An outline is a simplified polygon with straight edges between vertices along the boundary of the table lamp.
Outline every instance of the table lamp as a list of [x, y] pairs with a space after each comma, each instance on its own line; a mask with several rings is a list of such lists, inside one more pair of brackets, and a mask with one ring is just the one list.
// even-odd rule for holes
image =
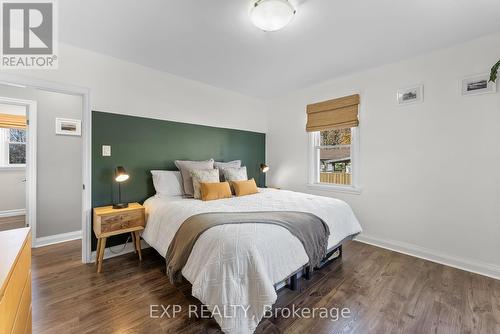
[[121, 209], [126, 208], [128, 207], [128, 203], [122, 203], [121, 196], [121, 183], [129, 179], [129, 176], [123, 166], [119, 166], [115, 168], [115, 180], [118, 184], [119, 190], [119, 194], [118, 203], [114, 204], [113, 207], [115, 209]]

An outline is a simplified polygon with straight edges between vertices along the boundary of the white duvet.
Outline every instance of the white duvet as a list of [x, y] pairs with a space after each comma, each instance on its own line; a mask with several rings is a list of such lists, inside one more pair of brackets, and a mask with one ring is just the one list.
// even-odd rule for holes
[[[300, 241], [283, 227], [269, 224], [226, 224], [209, 229], [198, 239], [186, 264], [182, 271], [183, 276], [192, 284], [192, 295], [197, 298], [212, 311], [223, 332], [236, 334], [253, 333], [264, 314], [265, 308], [275, 303], [277, 297], [274, 285], [283, 280], [308, 262], [308, 258]], [[330, 227], [329, 248], [335, 246], [345, 238], [361, 232], [361, 227], [348, 204], [336, 199], [289, 191], [270, 189], [261, 189], [259, 194], [205, 202], [200, 200], [179, 197], [151, 197], [144, 203], [148, 217], [147, 224], [143, 234], [145, 241], [165, 257], [168, 247], [180, 225], [192, 215], [209, 212], [293, 211], [309, 212], [323, 219]]]

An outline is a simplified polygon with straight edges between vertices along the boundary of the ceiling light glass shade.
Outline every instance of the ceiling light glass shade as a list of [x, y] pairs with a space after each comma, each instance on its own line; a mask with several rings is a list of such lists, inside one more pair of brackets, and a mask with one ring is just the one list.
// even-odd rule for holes
[[250, 13], [250, 19], [255, 26], [265, 31], [276, 31], [286, 26], [292, 19], [296, 11], [290, 3], [286, 0], [258, 0], [255, 4]]

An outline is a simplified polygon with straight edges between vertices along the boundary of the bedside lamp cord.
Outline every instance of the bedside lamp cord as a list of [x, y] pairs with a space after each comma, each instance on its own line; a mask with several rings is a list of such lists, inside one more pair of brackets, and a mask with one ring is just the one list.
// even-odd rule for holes
[[129, 241], [131, 237], [130, 234], [129, 235], [126, 241], [123, 245], [119, 251], [113, 251], [112, 247], [111, 246], [108, 248], [110, 252], [114, 254], [118, 254], [122, 252], [123, 252]]

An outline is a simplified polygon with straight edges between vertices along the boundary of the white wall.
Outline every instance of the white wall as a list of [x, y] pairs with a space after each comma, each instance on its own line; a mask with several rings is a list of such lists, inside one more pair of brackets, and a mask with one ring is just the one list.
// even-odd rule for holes
[[266, 112], [262, 101], [229, 91], [186, 79], [139, 65], [65, 44], [60, 44], [59, 68], [55, 70], [16, 71], [10, 70], [5, 72], [90, 88], [92, 96], [92, 106], [93, 110], [148, 117], [190, 123], [263, 132], [267, 130]]
[[26, 115], [26, 108], [23, 106], [19, 106], [10, 104], [6, 104], [0, 103], [0, 113], [16, 115]]
[[[271, 167], [268, 177], [268, 184], [301, 191], [342, 198], [352, 206], [364, 229], [363, 237], [369, 241], [454, 265], [500, 277], [500, 123], [500, 94], [462, 97], [460, 93], [459, 82], [461, 77], [488, 71], [500, 56], [500, 34], [495, 34], [457, 46], [424, 55], [405, 61], [354, 74], [301, 90], [273, 100], [269, 105], [268, 162]], [[305, 108], [307, 104], [350, 94], [359, 90], [361, 97], [360, 133], [360, 183], [362, 194], [356, 195], [319, 191], [306, 187], [308, 143], [305, 127], [306, 119]], [[396, 89], [419, 83], [424, 84], [424, 104], [398, 107], [395, 103]]]
[[26, 207], [26, 203], [25, 184], [23, 181], [25, 178], [25, 172], [24, 168], [0, 168], [0, 214], [2, 211], [19, 210], [24, 210]]

